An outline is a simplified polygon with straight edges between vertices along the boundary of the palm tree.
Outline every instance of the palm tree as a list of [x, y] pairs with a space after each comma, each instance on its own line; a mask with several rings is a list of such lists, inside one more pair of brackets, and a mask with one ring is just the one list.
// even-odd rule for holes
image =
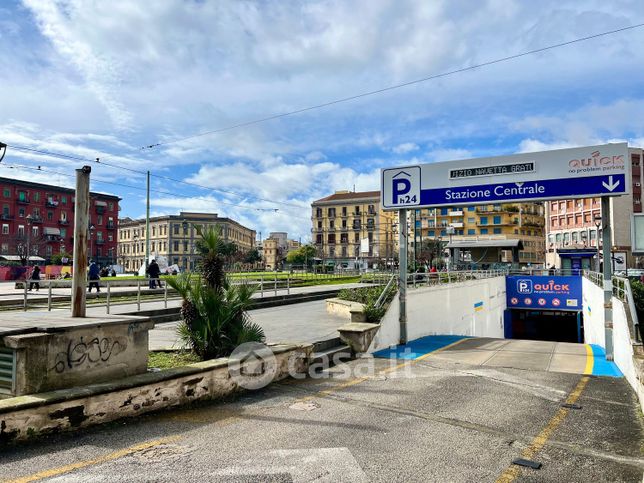
[[252, 302], [253, 286], [246, 284], [232, 284], [226, 276], [224, 268], [224, 257], [221, 251], [225, 244], [221, 237], [219, 228], [196, 226], [203, 252], [199, 276], [195, 277], [185, 273], [168, 279], [168, 283], [179, 293], [183, 300], [181, 311], [182, 322], [178, 329], [179, 338], [204, 360], [227, 356], [239, 345], [246, 342], [263, 342], [265, 338], [263, 330], [260, 326], [252, 322], [247, 312]]

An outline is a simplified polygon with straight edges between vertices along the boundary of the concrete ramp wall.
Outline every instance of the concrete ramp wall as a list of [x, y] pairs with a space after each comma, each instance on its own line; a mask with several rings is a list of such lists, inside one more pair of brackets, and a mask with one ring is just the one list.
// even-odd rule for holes
[[[413, 340], [430, 335], [459, 335], [504, 338], [504, 312], [506, 308], [505, 285], [505, 276], [500, 277], [419, 288], [409, 288], [407, 294], [407, 321], [408, 340]], [[381, 322], [381, 327], [370, 347], [370, 352], [390, 347], [398, 344], [400, 335], [398, 318], [399, 312], [398, 298], [396, 297]]]
[[[618, 298], [612, 296], [613, 318], [613, 331], [614, 361], [637, 394], [640, 401], [640, 405], [644, 408], [644, 387], [638, 376], [638, 372], [635, 366], [633, 346], [625, 304]], [[603, 289], [584, 277], [583, 279], [584, 325], [585, 343], [598, 345], [605, 348], [604, 314], [603, 299]]]

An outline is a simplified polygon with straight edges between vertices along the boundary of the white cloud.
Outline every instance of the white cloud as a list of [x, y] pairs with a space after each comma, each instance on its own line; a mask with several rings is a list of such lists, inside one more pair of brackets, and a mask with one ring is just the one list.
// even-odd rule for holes
[[392, 147], [392, 152], [396, 154], [406, 154], [410, 152], [417, 151], [420, 147], [415, 143], [410, 142], [406, 142], [398, 145], [393, 148]]

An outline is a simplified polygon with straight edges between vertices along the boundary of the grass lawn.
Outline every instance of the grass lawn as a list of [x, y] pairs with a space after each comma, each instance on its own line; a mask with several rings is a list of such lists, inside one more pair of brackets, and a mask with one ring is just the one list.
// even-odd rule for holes
[[183, 366], [196, 362], [200, 362], [200, 358], [195, 354], [188, 351], [166, 352], [159, 351], [159, 352], [150, 351], [148, 358], [148, 367], [153, 368], [166, 369]]

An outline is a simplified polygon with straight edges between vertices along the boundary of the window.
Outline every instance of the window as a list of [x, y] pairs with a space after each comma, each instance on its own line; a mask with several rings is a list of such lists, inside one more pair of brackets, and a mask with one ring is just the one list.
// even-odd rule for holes
[[10, 210], [9, 205], [5, 204], [4, 206], [3, 204], [3, 215], [8, 217], [9, 215], [10, 217]]
[[441, 208], [441, 215], [444, 216], [448, 214], [448, 208]]
[[471, 224], [475, 223], [475, 218], [473, 217], [468, 217], [467, 222]]
[[25, 216], [25, 209], [21, 207], [20, 209], [19, 207], [19, 217], [24, 218]]
[[6, 198], [10, 198], [11, 196], [11, 192], [10, 188], [6, 187], [3, 190], [3, 196]]
[[49, 211], [47, 213], [47, 217], [48, 221], [52, 221], [53, 219], [53, 212]]
[[468, 229], [467, 232], [468, 235], [474, 235], [476, 234], [476, 230], [474, 229]]
[[334, 229], [334, 220], [330, 220], [329, 223], [330, 228], [333, 229]]
[[322, 229], [322, 221], [318, 221], [317, 224], [318, 229]]
[[39, 229], [39, 227], [35, 226], [33, 227], [32, 228], [32, 235], [34, 238], [38, 237]]
[[501, 228], [494, 228], [493, 231], [494, 234], [501, 234], [502, 232]]
[[179, 224], [174, 224], [173, 227], [173, 234], [178, 235], [179, 233]]
[[183, 251], [186, 252], [188, 251], [188, 243], [189, 242], [185, 241], [183, 243]]
[[47, 245], [46, 248], [46, 254], [47, 256], [51, 256], [53, 253], [53, 247], [51, 245]]
[[329, 218], [335, 218], [336, 214], [336, 209], [334, 208], [328, 208], [327, 213]]
[[443, 237], [447, 236], [447, 234], [446, 230], [441, 230], [440, 235], [441, 233], [441, 237]]
[[64, 205], [68, 204], [67, 203], [67, 198], [66, 196], [62, 196], [61, 199], [61, 203]]
[[99, 241], [103, 241], [103, 232], [99, 231], [97, 233], [97, 240]]
[[497, 225], [500, 224], [501, 224], [501, 216], [494, 216], [493, 219], [493, 224]]
[[487, 216], [484, 216], [480, 217], [480, 224], [483, 225], [487, 225], [488, 223], [488, 218]]
[[174, 241], [173, 245], [173, 249], [174, 251], [178, 251], [179, 249], [179, 243], [178, 241]]
[[108, 234], [108, 241], [111, 242], [113, 241], [113, 236], [112, 234]]
[[18, 228], [18, 236], [22, 238], [23, 237], [25, 236], [25, 226], [23, 225], [19, 225]]
[[114, 209], [114, 204], [111, 202], [109, 202], [108, 205], [108, 209], [109, 211], [113, 211]]
[[428, 232], [428, 236], [433, 237], [435, 237], [435, 230], [429, 230]]
[[487, 228], [484, 228], [480, 229], [480, 234], [488, 234], [488, 230]]
[[2, 234], [4, 235], [8, 235], [9, 233], [9, 225], [7, 224], [3, 224], [2, 227]]
[[347, 216], [347, 207], [345, 206], [346, 207], [342, 207], [342, 216]]
[[473, 206], [468, 206], [467, 209], [467, 211], [471, 211], [469, 212], [475, 211], [475, 207]]
[[65, 238], [67, 235], [66, 228], [61, 228], [60, 230], [60, 234], [62, 238]]
[[101, 215], [97, 215], [97, 225], [102, 225], [103, 223], [103, 216]]
[[8, 243], [2, 243], [1, 247], [1, 251], [3, 254], [7, 254], [9, 250], [9, 246]]
[[40, 192], [34, 192], [33, 196], [34, 202], [39, 202], [40, 200]]
[[156, 228], [154, 225], [152, 228], [152, 236], [156, 236]]

